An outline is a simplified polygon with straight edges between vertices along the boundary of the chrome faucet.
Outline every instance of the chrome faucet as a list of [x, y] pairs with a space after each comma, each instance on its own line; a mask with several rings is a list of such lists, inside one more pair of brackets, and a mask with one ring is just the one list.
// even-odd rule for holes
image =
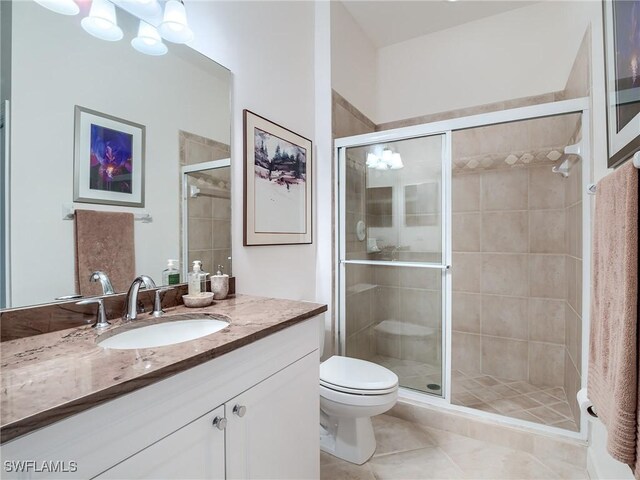
[[155, 283], [148, 275], [139, 275], [132, 283], [125, 297], [125, 307], [126, 309], [123, 315], [123, 321], [131, 321], [137, 319], [138, 309], [138, 291], [143, 284], [146, 289], [157, 288]]
[[97, 282], [99, 281], [102, 287], [104, 295], [110, 295], [115, 293], [112, 285], [110, 280], [105, 272], [101, 271], [96, 271], [91, 274], [89, 279], [93, 282]]

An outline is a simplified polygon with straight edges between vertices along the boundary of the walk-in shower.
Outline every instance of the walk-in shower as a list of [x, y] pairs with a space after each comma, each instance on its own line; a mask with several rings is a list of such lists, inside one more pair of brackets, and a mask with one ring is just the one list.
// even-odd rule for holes
[[481, 415], [499, 415], [513, 423], [528, 423], [550, 431], [561, 428], [567, 435], [580, 431], [581, 421], [575, 398], [582, 381], [583, 332], [588, 321], [583, 283], [588, 267], [581, 262], [588, 248], [582, 233], [588, 222], [588, 202], [582, 202], [582, 192], [589, 179], [582, 157], [588, 158], [588, 129], [587, 102], [580, 99], [515, 109], [344, 138], [336, 140], [337, 183], [338, 347], [341, 354], [373, 361], [392, 369], [399, 377], [403, 395], [417, 401], [434, 402], [456, 409], [471, 409]]

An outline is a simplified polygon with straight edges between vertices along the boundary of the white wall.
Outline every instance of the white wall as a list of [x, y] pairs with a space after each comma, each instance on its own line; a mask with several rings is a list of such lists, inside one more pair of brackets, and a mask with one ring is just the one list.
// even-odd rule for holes
[[332, 87], [371, 120], [375, 122], [377, 117], [376, 105], [377, 89], [377, 50], [340, 1], [331, 2], [331, 73]]
[[546, 1], [382, 48], [378, 52], [378, 89], [377, 124], [435, 113], [563, 90], [587, 24], [593, 2], [568, 2]]
[[[313, 245], [242, 247], [243, 217], [243, 109], [248, 109], [314, 141], [315, 134], [314, 29], [314, 2], [205, 2], [191, 1], [186, 3], [195, 36], [193, 47], [230, 69], [233, 75], [232, 114], [232, 234], [234, 267], [239, 293], [309, 300], [316, 300], [316, 252], [319, 235], [314, 221]], [[316, 164], [315, 172], [321, 170]]]
[[[178, 129], [184, 130], [229, 144], [228, 79], [211, 75], [215, 68], [197, 66], [177, 55], [154, 58], [135, 52], [125, 40], [115, 44], [93, 38], [80, 28], [79, 17], [67, 17], [53, 13], [32, 2], [13, 2], [13, 59], [11, 187], [12, 219], [10, 229], [12, 252], [12, 306], [51, 301], [54, 297], [74, 293], [74, 254], [73, 221], [62, 221], [62, 205], [73, 201], [73, 162], [74, 106], [78, 105], [146, 125], [146, 195], [144, 211], [153, 216], [153, 224], [135, 223], [136, 253], [136, 273], [146, 273], [159, 281], [167, 258], [179, 258], [179, 174]], [[136, 211], [136, 209], [85, 204], [76, 204], [77, 208], [100, 210]]]
[[334, 237], [332, 226], [333, 214], [332, 207], [332, 163], [333, 159], [332, 120], [332, 98], [331, 85], [332, 81], [331, 48], [331, 14], [332, 4], [328, 2], [315, 2], [315, 86], [316, 102], [315, 106], [316, 178], [316, 233], [316, 302], [328, 304], [329, 310], [325, 315], [324, 330], [324, 345], [328, 346], [320, 353], [325, 359], [333, 353], [332, 342], [332, 289], [333, 285], [332, 278], [333, 271], [332, 242]]

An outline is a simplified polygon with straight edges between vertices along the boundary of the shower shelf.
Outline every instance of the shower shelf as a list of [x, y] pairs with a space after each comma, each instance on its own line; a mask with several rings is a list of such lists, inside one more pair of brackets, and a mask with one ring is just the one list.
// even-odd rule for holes
[[352, 294], [360, 293], [377, 288], [377, 285], [364, 283], [360, 283], [352, 286], [347, 289], [347, 293]]
[[435, 334], [437, 332], [434, 328], [412, 323], [398, 321], [393, 319], [385, 320], [374, 327], [374, 331], [390, 335], [396, 335], [406, 337], [429, 337]]

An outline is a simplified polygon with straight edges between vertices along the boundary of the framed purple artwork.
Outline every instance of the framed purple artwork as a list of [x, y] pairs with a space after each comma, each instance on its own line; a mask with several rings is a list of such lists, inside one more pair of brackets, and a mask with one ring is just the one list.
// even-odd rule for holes
[[74, 192], [74, 202], [118, 205], [140, 207], [144, 207], [144, 170], [145, 126], [78, 106], [75, 106]]

